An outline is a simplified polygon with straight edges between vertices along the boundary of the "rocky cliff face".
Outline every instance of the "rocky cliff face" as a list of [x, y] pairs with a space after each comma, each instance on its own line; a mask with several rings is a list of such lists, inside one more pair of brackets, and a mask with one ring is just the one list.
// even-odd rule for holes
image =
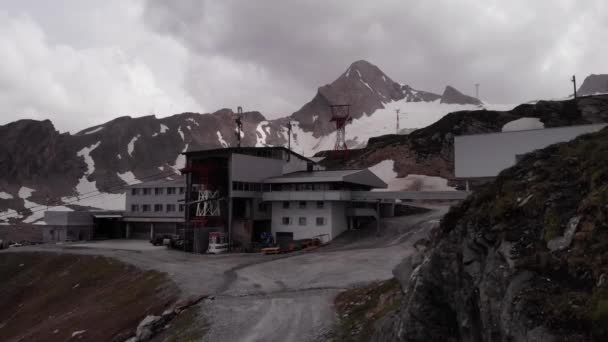
[[606, 222], [608, 215], [608, 129], [600, 132], [580, 137], [571, 142], [559, 144], [529, 154], [517, 165], [501, 173], [497, 179], [472, 195], [458, 206], [452, 208], [433, 235], [429, 251], [418, 261], [403, 264], [396, 271], [399, 279], [408, 279], [403, 305], [400, 310], [378, 327], [374, 341], [608, 341], [608, 226]]
[[320, 87], [314, 98], [299, 110], [292, 114], [292, 119], [298, 121], [303, 129], [307, 131], [313, 131], [316, 138], [325, 135], [335, 130], [334, 124], [330, 121], [331, 117], [330, 104], [350, 104], [350, 115], [354, 120], [366, 115], [370, 115], [379, 109], [384, 108], [384, 104], [394, 101], [405, 99], [410, 102], [417, 102], [422, 101], [429, 102], [441, 98], [441, 96], [428, 92], [416, 90], [407, 85], [402, 85], [394, 81], [384, 73], [376, 66], [364, 60], [353, 62], [340, 77], [330, 84]]
[[608, 74], [593, 74], [588, 76], [587, 76], [578, 90], [577, 93], [580, 96], [599, 94], [604, 94], [608, 93]]
[[538, 118], [547, 127], [555, 127], [571, 125], [608, 122], [608, 94], [565, 101], [540, 101], [534, 104], [527, 104], [521, 105], [509, 111], [498, 111], [482, 110], [454, 112], [447, 115], [432, 125], [415, 131], [407, 135], [388, 135], [370, 139], [367, 146], [360, 150], [353, 150], [346, 161], [339, 158], [334, 159], [328, 154], [320, 154], [330, 156], [324, 163], [329, 167], [335, 167], [345, 164], [349, 167], [368, 167], [386, 159], [395, 159], [395, 170], [401, 177], [410, 174], [422, 174], [447, 178], [453, 178], [453, 148], [454, 136], [458, 135], [499, 132], [506, 123], [525, 117]]

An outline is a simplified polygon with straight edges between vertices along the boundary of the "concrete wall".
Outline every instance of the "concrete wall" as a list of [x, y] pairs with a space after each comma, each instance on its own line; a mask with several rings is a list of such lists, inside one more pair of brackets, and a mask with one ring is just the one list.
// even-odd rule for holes
[[44, 222], [49, 225], [64, 226], [91, 226], [93, 223], [93, 217], [91, 212], [87, 211], [44, 211]]
[[44, 242], [76, 241], [87, 240], [93, 240], [93, 227], [89, 225], [81, 226], [77, 226], [73, 225], [69, 226], [60, 226], [46, 225], [42, 227], [43, 234], [43, 238]]
[[230, 175], [231, 181], [236, 182], [234, 181], [261, 183], [264, 179], [282, 175], [282, 166], [284, 162], [281, 160], [253, 156], [240, 154], [231, 154]]
[[[280, 232], [292, 232], [295, 240], [310, 238], [324, 234], [330, 235], [329, 239], [333, 239], [347, 228], [345, 214], [344, 210], [345, 206], [345, 202], [332, 202], [328, 201], [324, 202], [324, 208], [317, 209], [315, 201], [307, 201], [306, 209], [299, 209], [299, 201], [294, 201], [290, 202], [290, 208], [284, 210], [282, 201], [272, 202], [272, 217], [271, 230], [273, 234]], [[325, 224], [321, 226], [316, 225], [316, 217], [323, 217], [325, 220]], [[287, 225], [283, 224], [282, 217], [291, 217], [291, 223]], [[306, 217], [306, 225], [299, 225], [299, 217]]]
[[[181, 218], [185, 216], [184, 212], [179, 212], [179, 204], [183, 204], [184, 194], [179, 194], [179, 187], [185, 187], [185, 183], [173, 184], [175, 183], [163, 184], [153, 184], [145, 185], [145, 183], [137, 185], [137, 188], [150, 188], [150, 195], [143, 195], [140, 189], [139, 195], [132, 195], [131, 189], [127, 189], [126, 200], [125, 217], [160, 217]], [[163, 211], [159, 212], [154, 211], [154, 204], [163, 204]], [[175, 205], [175, 212], [167, 212], [166, 204], [171, 204]], [[169, 195], [167, 193], [167, 189], [168, 187], [176, 188], [175, 194]], [[156, 195], [154, 189], [158, 187], [163, 189], [163, 195]], [[143, 212], [142, 206], [145, 204], [150, 205], [150, 212]], [[139, 205], [139, 212], [133, 212], [132, 207], [133, 203]]]
[[503, 170], [516, 164], [516, 155], [521, 155], [560, 142], [569, 141], [582, 134], [596, 132], [606, 126], [605, 124], [596, 124], [592, 125], [585, 125], [522, 131], [461, 136], [456, 136], [454, 141], [455, 155], [455, 177], [462, 178], [495, 177]]

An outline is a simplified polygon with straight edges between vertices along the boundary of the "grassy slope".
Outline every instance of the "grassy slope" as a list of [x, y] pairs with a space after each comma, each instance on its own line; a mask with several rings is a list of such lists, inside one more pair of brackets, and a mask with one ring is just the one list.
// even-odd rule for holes
[[148, 314], [159, 314], [176, 299], [177, 289], [163, 274], [152, 271], [144, 271], [109, 258], [92, 256], [39, 253], [1, 253], [0, 258], [0, 328], [0, 336], [3, 341], [32, 340], [65, 341], [71, 338], [73, 332], [85, 330], [81, 337], [90, 341], [101, 341], [122, 340], [131, 335], [139, 322]]

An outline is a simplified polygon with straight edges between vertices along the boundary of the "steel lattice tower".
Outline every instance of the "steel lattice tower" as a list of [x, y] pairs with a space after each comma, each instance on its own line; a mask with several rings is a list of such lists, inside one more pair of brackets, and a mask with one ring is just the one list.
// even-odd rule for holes
[[339, 151], [346, 151], [348, 148], [346, 142], [346, 124], [352, 122], [352, 118], [350, 116], [349, 109], [350, 105], [346, 104], [344, 105], [330, 105], [332, 115], [331, 122], [335, 122], [336, 128], [336, 141], [334, 146], [334, 150]]

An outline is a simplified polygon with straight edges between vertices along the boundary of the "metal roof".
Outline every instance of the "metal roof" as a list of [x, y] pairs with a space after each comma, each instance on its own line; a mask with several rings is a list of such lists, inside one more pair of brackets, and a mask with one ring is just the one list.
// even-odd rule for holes
[[229, 155], [233, 153], [242, 153], [249, 154], [254, 151], [271, 151], [282, 150], [292, 154], [302, 159], [310, 161], [314, 163], [312, 159], [299, 154], [285, 147], [281, 146], [266, 146], [262, 147], [231, 147], [211, 149], [195, 150], [187, 151], [181, 153], [186, 156], [193, 155]]
[[342, 182], [365, 185], [375, 188], [386, 188], [387, 184], [383, 181], [371, 171], [368, 169], [353, 169], [349, 170], [339, 170], [305, 171], [300, 171], [277, 177], [269, 178], [263, 182], [273, 184], [284, 183], [315, 183]]

